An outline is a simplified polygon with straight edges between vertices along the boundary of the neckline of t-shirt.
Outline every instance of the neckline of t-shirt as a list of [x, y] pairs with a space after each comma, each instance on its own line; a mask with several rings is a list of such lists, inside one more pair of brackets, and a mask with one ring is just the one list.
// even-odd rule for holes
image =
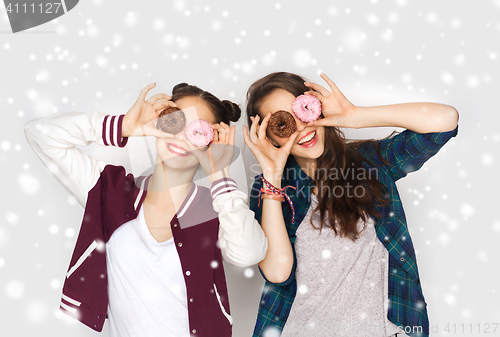
[[148, 240], [157, 246], [165, 246], [169, 244], [169, 243], [173, 243], [174, 239], [173, 236], [169, 239], [165, 241], [158, 242], [154, 237], [150, 231], [145, 220], [144, 210], [143, 209], [143, 205], [141, 205], [139, 212], [138, 219], [141, 225], [142, 230], [149, 239]]
[[[318, 196], [312, 193], [310, 193], [310, 203], [307, 213], [311, 213], [310, 215], [312, 216], [312, 212], [315, 207], [316, 207], [318, 202], [319, 202]], [[375, 227], [376, 222], [375, 221], [373, 217], [371, 215], [367, 214], [367, 220], [364, 222], [368, 225], [372, 225]], [[300, 226], [302, 223], [297, 227], [297, 231], [302, 226]], [[358, 219], [358, 221], [363, 221], [360, 219]], [[318, 213], [319, 215], [319, 210]]]

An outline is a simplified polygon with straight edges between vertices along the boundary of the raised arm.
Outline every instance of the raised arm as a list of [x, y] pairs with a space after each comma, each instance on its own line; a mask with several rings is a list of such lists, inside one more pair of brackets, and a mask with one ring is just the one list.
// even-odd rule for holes
[[[124, 115], [115, 116], [106, 114], [95, 109], [86, 113], [78, 112], [66, 112], [40, 118], [25, 123], [25, 133], [28, 142], [38, 156], [58, 181], [85, 207], [88, 191], [94, 186], [106, 164], [87, 155], [76, 146], [87, 146], [92, 142], [105, 146], [113, 146], [124, 147], [128, 141], [127, 137], [139, 135], [144, 131], [146, 135], [155, 135], [159, 132], [164, 133], [145, 123], [158, 117], [159, 111], [164, 107], [174, 103], [169, 101], [170, 96], [163, 94], [158, 94], [145, 101], [146, 93], [156, 85], [152, 84], [144, 88], [132, 108]], [[165, 98], [166, 100], [157, 102], [160, 98]]]
[[[281, 201], [269, 199], [263, 199], [261, 202], [262, 211], [260, 224], [268, 240], [268, 250], [266, 256], [259, 264], [261, 270], [267, 280], [273, 283], [281, 283], [287, 280], [291, 274], [294, 261], [294, 255], [284, 220]], [[252, 119], [252, 124], [248, 135], [244, 125], [244, 141], [257, 158], [262, 169], [264, 178], [276, 187], [281, 189], [281, 179], [284, 167], [292, 146], [299, 132], [292, 134], [286, 144], [278, 149], [274, 148], [266, 136], [266, 132], [267, 124], [271, 114], [268, 114], [262, 121], [260, 126], [257, 124], [260, 119], [258, 115]]]
[[[407, 129], [395, 136], [377, 141], [381, 156], [389, 163], [389, 172], [395, 181], [418, 169], [431, 157], [436, 154], [447, 141], [458, 134], [458, 124], [459, 116], [457, 111], [454, 107], [438, 103], [419, 102], [367, 107], [355, 106], [349, 102], [336, 86], [326, 75], [322, 73], [322, 77], [328, 84], [332, 93], [322, 86], [314, 83], [305, 84], [315, 90], [307, 93], [317, 97], [322, 103], [322, 112], [325, 117], [309, 124], [314, 125], [333, 126], [354, 128], [377, 127], [399, 127]], [[367, 155], [371, 156], [376, 151], [366, 151]]]
[[353, 128], [382, 127], [399, 127], [411, 130], [420, 133], [446, 132], [457, 128], [459, 116], [457, 111], [454, 107], [439, 103], [419, 102], [367, 107], [354, 106], [342, 93], [330, 78], [329, 79], [324, 73], [320, 75], [329, 85], [331, 92], [322, 86], [311, 82], [306, 82], [306, 86], [316, 90], [305, 93], [316, 96], [320, 100], [324, 117], [307, 125], [317, 125]]
[[126, 145], [128, 139], [121, 136], [121, 128], [124, 115], [116, 116], [108, 115], [97, 110], [93, 110], [86, 113], [78, 112], [69, 112], [57, 114], [32, 120], [25, 124], [25, 133], [28, 142], [40, 159], [54, 176], [76, 199], [85, 208], [88, 191], [94, 186], [106, 164], [87, 155], [75, 146], [84, 146], [93, 142], [106, 146], [117, 146], [122, 147]]

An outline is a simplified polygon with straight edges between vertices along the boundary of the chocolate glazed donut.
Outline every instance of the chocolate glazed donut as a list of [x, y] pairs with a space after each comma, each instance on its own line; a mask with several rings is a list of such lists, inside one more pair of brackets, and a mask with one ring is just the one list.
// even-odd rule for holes
[[268, 123], [268, 128], [272, 133], [281, 138], [286, 138], [293, 134], [296, 130], [296, 125], [294, 117], [287, 111], [283, 110], [280, 110], [273, 113]]
[[168, 133], [175, 135], [184, 129], [186, 122], [185, 116], [182, 110], [176, 107], [166, 107], [160, 114], [156, 124], [156, 128]]

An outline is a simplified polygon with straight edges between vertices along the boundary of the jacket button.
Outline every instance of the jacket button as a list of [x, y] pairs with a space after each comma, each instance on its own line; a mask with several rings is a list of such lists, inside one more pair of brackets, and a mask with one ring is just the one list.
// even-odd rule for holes
[[101, 314], [99, 314], [98, 317], [98, 319], [103, 319], [103, 315]]
[[177, 227], [178, 225], [179, 224], [175, 223], [174, 222], [173, 227]]
[[190, 271], [186, 271], [186, 275], [189, 276], [191, 275], [191, 272]]
[[405, 261], [405, 259], [406, 258], [402, 257], [401, 256], [400, 261], [404, 262], [402, 261]]
[[188, 300], [192, 303], [194, 300], [195, 299], [191, 298]]
[[196, 334], [197, 330], [196, 332], [196, 329], [192, 329], [191, 333], [192, 332], [194, 334]]
[[178, 245], [178, 247], [182, 247], [183, 243], [182, 245], [182, 242], [179, 242]]

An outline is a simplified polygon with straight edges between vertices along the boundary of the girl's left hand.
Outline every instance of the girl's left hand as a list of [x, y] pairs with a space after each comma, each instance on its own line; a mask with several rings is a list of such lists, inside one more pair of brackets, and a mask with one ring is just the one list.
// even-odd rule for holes
[[303, 94], [313, 95], [321, 101], [322, 109], [322, 113], [324, 117], [307, 124], [309, 126], [326, 126], [349, 127], [353, 127], [352, 119], [355, 114], [356, 107], [346, 98], [330, 78], [326, 74], [321, 73], [321, 77], [326, 81], [330, 88], [331, 92], [322, 86], [318, 84], [310, 82], [305, 82], [306, 86], [317, 91], [311, 90]]
[[221, 175], [223, 170], [227, 178], [229, 172], [229, 168], [234, 154], [234, 147], [236, 126], [231, 126], [231, 127], [223, 122], [216, 124], [211, 124], [214, 131], [214, 139], [208, 146], [199, 148], [193, 145], [188, 140], [187, 142], [189, 151], [198, 158], [200, 164], [207, 175], [211, 180], [217, 172], [217, 176]]

